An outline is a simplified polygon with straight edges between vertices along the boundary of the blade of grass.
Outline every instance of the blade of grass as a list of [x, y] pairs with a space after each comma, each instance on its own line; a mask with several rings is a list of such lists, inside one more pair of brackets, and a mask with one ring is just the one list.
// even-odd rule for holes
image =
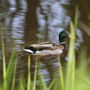
[[[70, 52], [72, 52], [72, 59], [71, 59], [71, 55], [69, 54], [68, 58], [69, 57], [69, 59], [71, 59], [72, 60], [72, 68], [71, 69], [72, 69], [72, 72], [71, 72], [72, 73], [71, 82], [72, 83], [71, 85], [73, 86], [71, 86], [71, 90], [74, 90], [75, 89], [75, 39], [71, 39], [71, 41], [70, 42], [72, 42], [70, 43], [70, 49], [71, 49]], [[74, 28], [73, 24], [71, 23], [71, 30], [72, 31], [71, 34], [75, 37], [75, 31], [76, 31], [76, 28]], [[70, 57], [69, 57], [70, 56]]]
[[53, 79], [48, 88], [48, 90], [51, 90], [53, 88], [55, 81], [55, 79]]
[[14, 54], [16, 54], [14, 49], [11, 54], [7, 68], [7, 72], [6, 77], [8, 81], [9, 82], [11, 78], [14, 71], [16, 60], [17, 62], [17, 56]]
[[[39, 90], [43, 90], [41, 89], [45, 90], [48, 90], [45, 80], [42, 74], [43, 73], [39, 73], [39, 80], [38, 85], [39, 83], [38, 87], [39, 85]], [[39, 61], [39, 71], [41, 70], [41, 66], [40, 68], [41, 63]]]
[[64, 78], [62, 68], [62, 66], [59, 67], [60, 76], [61, 86], [62, 90], [64, 90]]
[[[83, 84], [84, 86], [85, 87], [90, 88], [90, 77], [88, 77], [90, 74], [87, 69], [88, 69], [87, 66], [87, 59], [86, 61], [87, 57], [87, 52], [85, 48], [84, 48], [81, 53], [80, 58], [80, 63], [78, 69], [76, 73], [77, 77], [77, 83], [76, 81], [77, 88], [81, 86], [81, 88]], [[85, 90], [87, 90], [86, 88]]]
[[27, 86], [27, 90], [30, 90], [31, 79], [30, 68], [30, 55], [28, 55], [28, 75], [27, 82], [28, 80]]
[[16, 70], [17, 60], [16, 58], [15, 65], [14, 71], [13, 76], [14, 74], [12, 82], [12, 86], [11, 90], [14, 90], [15, 82]]
[[78, 14], [79, 10], [78, 12], [78, 7], [77, 5], [75, 15], [74, 26], [74, 30], [76, 30], [78, 22]]
[[9, 88], [10, 84], [10, 83], [12, 80], [14, 73], [14, 71], [16, 67], [15, 68], [15, 63], [17, 59], [16, 60], [17, 56], [15, 55], [15, 51], [13, 50], [11, 55], [9, 61], [7, 68], [6, 75], [7, 84], [7, 88]]
[[[75, 90], [75, 40], [76, 39], [70, 38], [69, 48], [68, 57], [67, 71], [66, 82], [66, 89], [71, 90]], [[71, 35], [75, 38], [76, 28], [77, 30], [78, 18], [78, 6], [76, 9], [75, 18], [74, 25], [71, 21], [70, 25], [71, 31]]]
[[48, 90], [46, 83], [43, 76], [42, 75], [41, 73], [40, 76], [40, 81], [39, 86], [40, 84], [40, 90], [44, 89], [42, 90]]
[[[66, 79], [66, 83], [65, 90], [74, 90], [75, 82], [75, 49], [74, 51], [75, 45], [75, 39], [71, 38], [70, 39], [69, 47], [68, 58], [67, 68]], [[73, 24], [72, 21], [70, 25], [71, 27], [71, 34], [74, 38], [75, 36], [75, 29]]]
[[36, 59], [35, 68], [34, 78], [33, 89], [31, 90], [36, 90], [36, 83], [37, 71], [37, 63], [38, 59]]
[[26, 84], [23, 76], [23, 73], [20, 74], [20, 79], [18, 87], [18, 90], [26, 90], [25, 87]]
[[80, 56], [80, 63], [79, 67], [78, 72], [83, 74], [84, 76], [86, 74], [87, 68], [87, 64], [86, 57], [87, 59], [86, 51], [87, 53], [86, 49], [83, 49]]
[[10, 57], [7, 69], [7, 77], [10, 72], [12, 65], [13, 67], [12, 63], [12, 61], [13, 63], [15, 59], [16, 60], [15, 54], [15, 50], [13, 50]]
[[61, 85], [61, 89], [64, 90], [64, 86], [65, 88], [64, 83], [64, 78], [63, 74], [62, 65], [60, 61], [60, 56], [58, 56], [58, 63], [60, 64], [59, 69], [60, 78], [60, 82], [59, 82]]
[[5, 54], [5, 50], [4, 45], [3, 34], [1, 38], [2, 48], [2, 53], [3, 65], [3, 76], [4, 86], [4, 90], [6, 90], [7, 86], [5, 85], [7, 84], [6, 79], [6, 67]]

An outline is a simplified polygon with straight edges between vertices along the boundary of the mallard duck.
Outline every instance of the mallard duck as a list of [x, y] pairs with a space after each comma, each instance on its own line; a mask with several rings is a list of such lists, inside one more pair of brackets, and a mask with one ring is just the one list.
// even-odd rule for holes
[[31, 54], [36, 55], [42, 55], [40, 56], [45, 55], [59, 55], [63, 53], [66, 48], [66, 44], [65, 40], [68, 36], [69, 38], [69, 33], [66, 31], [64, 30], [60, 32], [59, 35], [59, 40], [60, 44], [50, 43], [52, 42], [46, 42], [39, 44], [34, 44], [24, 47], [24, 51], [25, 51]]

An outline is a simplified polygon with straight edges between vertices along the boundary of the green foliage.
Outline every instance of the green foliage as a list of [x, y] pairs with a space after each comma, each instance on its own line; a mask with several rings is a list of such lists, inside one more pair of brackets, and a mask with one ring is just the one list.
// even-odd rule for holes
[[[12, 83], [12, 90], [14, 90], [13, 87], [14, 89], [15, 80], [15, 76], [16, 68], [17, 58], [16, 60], [17, 57], [14, 50], [13, 51], [10, 57], [9, 62], [7, 68], [6, 67], [6, 60], [5, 55], [4, 42], [2, 37], [2, 53], [3, 67], [3, 82], [1, 86], [0, 84], [0, 86], [2, 89], [0, 90], [11, 90], [9, 89], [11, 81]], [[16, 63], [13, 63], [14, 62]]]

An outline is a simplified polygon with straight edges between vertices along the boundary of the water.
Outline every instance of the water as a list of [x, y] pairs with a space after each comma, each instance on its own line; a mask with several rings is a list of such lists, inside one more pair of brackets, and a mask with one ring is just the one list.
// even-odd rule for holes
[[[79, 10], [78, 17], [79, 17], [78, 21], [79, 21], [78, 25], [77, 34], [76, 49], [79, 54], [80, 54], [79, 50], [82, 50], [83, 46], [87, 48], [88, 55], [90, 52], [90, 47], [89, 49], [90, 43], [90, 8], [89, 3], [90, 5], [90, 0], [49, 0], [44, 0], [38, 1], [40, 0], [35, 1], [27, 0], [29, 1], [23, 0], [12, 0], [4, 1], [6, 0], [1, 0], [0, 3], [0, 36], [1, 36], [3, 32], [4, 38], [6, 55], [8, 58], [13, 49], [16, 49], [17, 53], [22, 52], [22, 48], [27, 45], [39, 42], [50, 41], [55, 43], [59, 43], [58, 38], [58, 36], [59, 32], [65, 29], [65, 30], [69, 31], [70, 27], [69, 25], [71, 20], [73, 21], [74, 20], [75, 10], [77, 6], [79, 6]], [[42, 69], [40, 72], [45, 76], [45, 80], [46, 82], [50, 82], [51, 80], [58, 71], [58, 67], [59, 65], [55, 58], [53, 56], [53, 60], [49, 58], [50, 59], [42, 60], [40, 63]], [[25, 62], [25, 55], [20, 54], [18, 57], [17, 72], [16, 71], [17, 75], [22, 72], [25, 72], [25, 76], [27, 77], [27, 59]], [[33, 75], [34, 70], [33, 70], [35, 63], [36, 62], [32, 62], [33, 65], [32, 66], [31, 65], [32, 69], [31, 71]], [[2, 74], [2, 63], [0, 63], [0, 74]], [[0, 48], [0, 61], [2, 57], [1, 58], [2, 53]], [[17, 47], [12, 47], [15, 45], [13, 45], [15, 42], [16, 46]], [[64, 61], [68, 59], [67, 58], [63, 58]], [[90, 58], [90, 55], [87, 56]], [[1, 49], [1, 44], [0, 46]], [[18, 82], [18, 77], [17, 80]], [[1, 43], [1, 40], [0, 42]]]

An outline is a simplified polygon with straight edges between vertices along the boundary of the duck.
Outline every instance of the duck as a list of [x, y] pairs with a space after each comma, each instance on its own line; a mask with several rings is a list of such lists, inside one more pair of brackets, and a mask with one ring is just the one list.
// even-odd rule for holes
[[59, 44], [57, 44], [50, 42], [45, 42], [38, 44], [32, 44], [28, 46], [25, 46], [23, 50], [28, 53], [32, 55], [38, 55], [42, 56], [51, 55], [59, 55], [65, 52], [66, 48], [66, 44], [67, 44], [65, 41], [65, 39], [69, 37], [69, 32], [65, 30], [62, 30], [59, 34]]

